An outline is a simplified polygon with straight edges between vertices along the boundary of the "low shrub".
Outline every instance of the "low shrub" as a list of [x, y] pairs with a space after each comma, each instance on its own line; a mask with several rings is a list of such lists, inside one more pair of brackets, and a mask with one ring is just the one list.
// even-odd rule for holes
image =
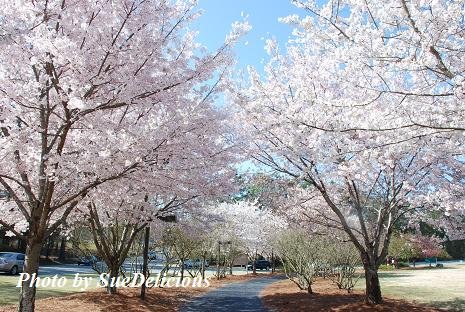
[[396, 268], [392, 265], [382, 264], [381, 266], [380, 264], [379, 270], [382, 271], [390, 271], [395, 269]]

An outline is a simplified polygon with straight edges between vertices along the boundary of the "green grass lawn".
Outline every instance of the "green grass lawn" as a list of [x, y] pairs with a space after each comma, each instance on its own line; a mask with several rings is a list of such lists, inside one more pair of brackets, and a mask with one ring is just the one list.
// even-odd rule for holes
[[[411, 301], [426, 304], [437, 307], [460, 311], [465, 311], [465, 265], [441, 269], [394, 270], [396, 271], [380, 271], [380, 280], [383, 296]], [[362, 278], [357, 285], [358, 288], [364, 288], [364, 281]]]
[[[19, 276], [13, 276], [1, 274], [0, 277], [0, 306], [3, 305], [17, 304], [20, 292], [20, 288], [16, 287], [18, 280]], [[72, 287], [72, 281], [75, 275], [62, 275], [67, 278], [67, 284], [63, 287], [57, 287], [37, 288], [37, 298], [44, 298], [58, 296], [62, 296], [81, 291], [80, 288]], [[90, 284], [89, 289], [95, 288], [97, 275], [87, 275], [81, 274], [82, 277], [87, 276], [91, 276], [94, 278], [94, 282]]]

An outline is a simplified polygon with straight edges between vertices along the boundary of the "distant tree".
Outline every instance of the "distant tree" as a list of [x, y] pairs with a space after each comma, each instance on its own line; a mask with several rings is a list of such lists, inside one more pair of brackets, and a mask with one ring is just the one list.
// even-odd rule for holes
[[[448, 258], [449, 256], [441, 244], [440, 240], [438, 238], [419, 235], [411, 238], [412, 241], [416, 246], [420, 252], [420, 257], [425, 258], [436, 258], [441, 257]], [[431, 260], [429, 264], [431, 267]]]
[[192, 258], [199, 246], [200, 240], [197, 234], [193, 232], [186, 228], [177, 225], [173, 225], [166, 228], [162, 238], [163, 243], [171, 247], [173, 254], [179, 262], [180, 282], [182, 282], [185, 276], [186, 261]]
[[408, 234], [402, 234], [396, 233], [392, 238], [391, 242], [389, 246], [389, 255], [397, 259], [405, 261], [410, 261], [413, 259], [421, 257], [421, 250], [418, 245], [412, 240], [412, 236]]
[[[267, 251], [271, 250], [272, 242], [274, 238], [274, 234], [281, 230], [287, 226], [285, 219], [277, 213], [273, 212], [271, 208], [262, 207], [255, 201], [242, 200], [230, 203], [226, 202], [210, 205], [205, 207], [206, 210], [211, 212], [211, 220], [215, 221], [217, 235], [218, 241], [230, 241], [234, 242], [234, 249], [240, 246], [242, 251], [255, 263], [259, 254], [270, 254]], [[253, 265], [253, 270], [255, 274], [255, 265]], [[238, 250], [233, 250], [236, 255]]]
[[325, 244], [326, 241], [318, 237], [309, 237], [307, 232], [288, 230], [279, 235], [275, 243], [277, 253], [281, 260], [286, 276], [302, 290], [306, 290], [309, 294], [313, 294], [312, 285], [316, 279], [320, 271], [323, 267], [324, 259], [322, 256], [324, 254]]
[[358, 280], [357, 276], [357, 268], [360, 264], [360, 257], [357, 249], [347, 240], [327, 239], [323, 251], [323, 256], [326, 260], [330, 268], [330, 273], [329, 278], [337, 285], [339, 289], [345, 289], [348, 293], [352, 292]]

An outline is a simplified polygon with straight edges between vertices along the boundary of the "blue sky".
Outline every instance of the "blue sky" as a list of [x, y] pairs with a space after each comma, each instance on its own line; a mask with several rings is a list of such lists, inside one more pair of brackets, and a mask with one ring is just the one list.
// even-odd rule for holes
[[[244, 69], [247, 65], [251, 65], [262, 71], [263, 66], [262, 61], [267, 59], [267, 55], [264, 48], [266, 39], [275, 38], [279, 43], [282, 48], [290, 37], [292, 33], [292, 27], [279, 22], [278, 18], [294, 14], [305, 15], [304, 11], [293, 6], [289, 0], [199, 0], [199, 9], [203, 9], [204, 13], [193, 26], [200, 32], [196, 40], [206, 46], [210, 51], [214, 51], [224, 43], [225, 36], [230, 32], [232, 23], [243, 19], [241, 13], [248, 17], [247, 19], [253, 28], [235, 49], [238, 69]], [[251, 161], [247, 161], [238, 166], [238, 172], [242, 174], [248, 172], [258, 172], [267, 171], [264, 167], [254, 165]]]
[[248, 20], [253, 28], [236, 49], [236, 54], [238, 61], [238, 65], [241, 69], [248, 65], [252, 65], [258, 68], [262, 67], [260, 62], [267, 57], [264, 47], [266, 38], [276, 38], [282, 47], [292, 34], [292, 27], [278, 22], [278, 18], [294, 14], [301, 15], [305, 13], [291, 4], [290, 0], [199, 0], [199, 8], [205, 11], [203, 15], [194, 26], [199, 30], [198, 41], [210, 49], [214, 50], [220, 47], [231, 28], [231, 24], [235, 21], [242, 20], [241, 12], [249, 16]]

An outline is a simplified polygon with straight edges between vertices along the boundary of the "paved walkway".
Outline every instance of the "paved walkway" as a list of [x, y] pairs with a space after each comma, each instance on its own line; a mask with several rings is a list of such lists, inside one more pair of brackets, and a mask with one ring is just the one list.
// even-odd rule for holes
[[187, 303], [185, 306], [181, 307], [180, 312], [231, 312], [267, 312], [268, 310], [264, 308], [259, 297], [261, 290], [270, 284], [280, 279], [278, 278], [258, 278], [250, 281], [231, 283], [211, 291]]

